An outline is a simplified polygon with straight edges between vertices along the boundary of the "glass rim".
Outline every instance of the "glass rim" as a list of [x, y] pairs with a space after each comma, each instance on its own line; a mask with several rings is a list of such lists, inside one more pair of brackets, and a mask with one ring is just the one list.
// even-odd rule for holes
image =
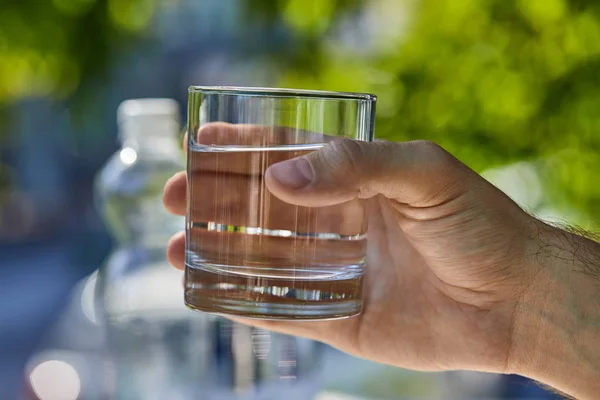
[[188, 88], [188, 93], [194, 93], [198, 92], [210, 94], [236, 95], [247, 96], [264, 96], [298, 98], [305, 98], [341, 100], [361, 100], [373, 102], [377, 101], [377, 96], [369, 93], [349, 92], [343, 92], [319, 90], [296, 89], [284, 88], [252, 87], [230, 86], [201, 86], [193, 85]]

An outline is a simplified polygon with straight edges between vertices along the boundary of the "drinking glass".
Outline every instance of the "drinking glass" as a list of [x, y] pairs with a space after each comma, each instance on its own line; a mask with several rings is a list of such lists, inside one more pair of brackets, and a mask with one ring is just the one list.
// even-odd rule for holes
[[327, 319], [351, 316], [360, 313], [362, 306], [362, 279], [365, 265], [367, 220], [364, 201], [356, 199], [340, 204], [324, 207], [304, 207], [284, 202], [269, 192], [264, 177], [268, 168], [275, 163], [309, 154], [342, 137], [372, 142], [376, 96], [370, 94], [280, 89], [229, 87], [194, 87], [189, 88], [188, 115], [188, 203], [186, 226], [185, 303], [193, 309], [221, 314], [233, 314], [247, 317], [289, 319]]

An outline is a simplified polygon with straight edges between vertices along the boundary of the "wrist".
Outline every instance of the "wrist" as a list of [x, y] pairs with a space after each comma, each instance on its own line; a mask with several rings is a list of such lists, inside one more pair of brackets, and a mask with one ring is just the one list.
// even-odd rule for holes
[[528, 261], [524, 267], [534, 270], [533, 279], [527, 283], [515, 311], [511, 350], [506, 372], [523, 375], [539, 381], [578, 398], [590, 398], [600, 392], [600, 306], [600, 245], [582, 237], [555, 228], [538, 221], [534, 227]]

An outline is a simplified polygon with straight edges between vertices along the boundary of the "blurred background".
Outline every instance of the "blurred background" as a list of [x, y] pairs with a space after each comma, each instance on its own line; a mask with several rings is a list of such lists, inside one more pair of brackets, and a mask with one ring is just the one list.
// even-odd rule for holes
[[[392, 140], [428, 139], [436, 141], [509, 194], [524, 207], [544, 219], [597, 229], [600, 216], [600, 189], [596, 170], [600, 165], [600, 3], [591, 0], [43, 0], [0, 0], [0, 399], [32, 398], [31, 379], [41, 364], [59, 377], [100, 388], [107, 378], [103, 375], [78, 376], [77, 363], [103, 365], [102, 334], [91, 321], [82, 304], [92, 302], [93, 293], [84, 291], [94, 271], [104, 263], [114, 244], [94, 205], [93, 180], [102, 165], [118, 149], [116, 115], [117, 105], [127, 98], [165, 97], [177, 100], [184, 111], [188, 85], [245, 85], [370, 92], [379, 95], [375, 136]], [[322, 390], [332, 398], [348, 395], [374, 399], [417, 398], [477, 398], [554, 398], [534, 384], [517, 377], [500, 377], [469, 373], [421, 374], [379, 366], [328, 350], [323, 365]], [[57, 396], [45, 399], [87, 398], [79, 393]], [[66, 354], [59, 360], [53, 353], [59, 350]]]

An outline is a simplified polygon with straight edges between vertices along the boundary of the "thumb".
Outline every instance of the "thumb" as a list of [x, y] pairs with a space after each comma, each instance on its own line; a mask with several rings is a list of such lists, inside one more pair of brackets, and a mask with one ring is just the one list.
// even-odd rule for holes
[[417, 207], [425, 207], [437, 205], [463, 194], [467, 182], [477, 175], [436, 144], [426, 141], [417, 141], [398, 143], [384, 141], [372, 142], [361, 142], [348, 139], [341, 139], [330, 143], [321, 149], [300, 157], [273, 164], [265, 174], [266, 185], [273, 194], [284, 201], [298, 205], [312, 207], [334, 205], [358, 198], [366, 199], [379, 194], [405, 204]]

